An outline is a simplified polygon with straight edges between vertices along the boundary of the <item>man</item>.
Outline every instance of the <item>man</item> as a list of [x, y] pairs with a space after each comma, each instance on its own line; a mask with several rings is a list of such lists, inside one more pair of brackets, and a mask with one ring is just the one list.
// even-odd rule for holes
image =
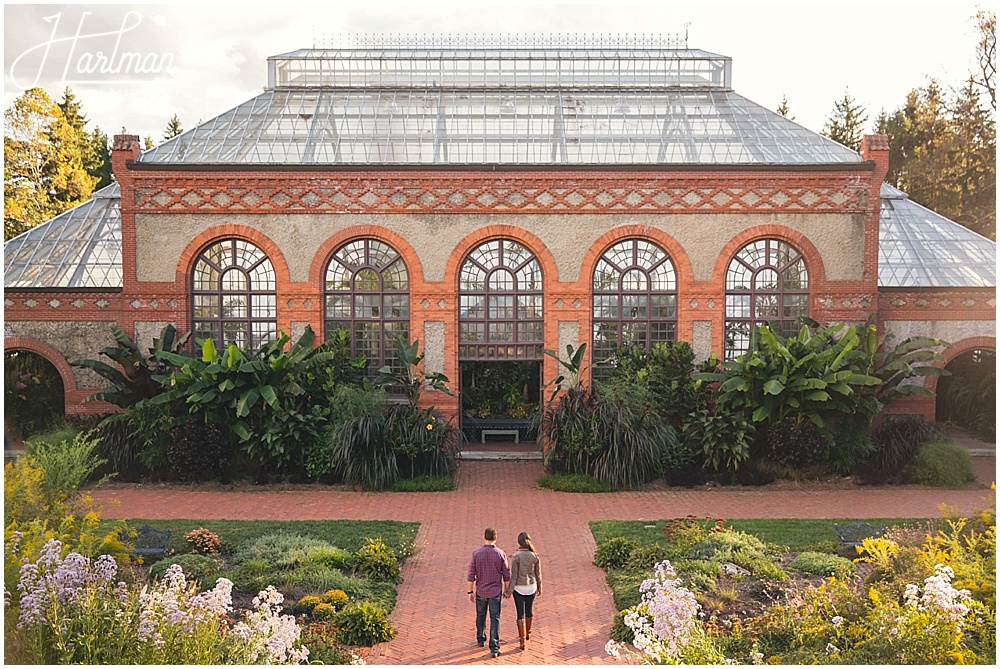
[[488, 609], [490, 616], [490, 626], [489, 647], [493, 658], [499, 657], [499, 622], [501, 606], [501, 596], [509, 584], [511, 574], [506, 554], [496, 546], [496, 530], [489, 526], [484, 533], [485, 544], [473, 552], [468, 571], [468, 598], [476, 603], [476, 626], [477, 642], [480, 647], [484, 646], [486, 640], [485, 629], [485, 620]]

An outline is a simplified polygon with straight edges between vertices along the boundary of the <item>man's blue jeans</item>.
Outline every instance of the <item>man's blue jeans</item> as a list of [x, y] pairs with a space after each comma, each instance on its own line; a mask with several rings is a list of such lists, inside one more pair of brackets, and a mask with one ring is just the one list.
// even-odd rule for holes
[[499, 652], [499, 623], [501, 607], [501, 595], [489, 598], [480, 597], [477, 593], [476, 598], [476, 622], [477, 642], [482, 644], [486, 641], [485, 627], [487, 608], [490, 615], [490, 626], [489, 647], [491, 652]]

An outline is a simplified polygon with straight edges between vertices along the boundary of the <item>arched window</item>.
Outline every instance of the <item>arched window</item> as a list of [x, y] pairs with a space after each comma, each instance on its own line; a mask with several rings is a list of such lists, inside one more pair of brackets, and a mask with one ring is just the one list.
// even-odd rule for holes
[[[675, 267], [665, 251], [653, 242], [637, 239], [629, 239], [615, 243], [602, 254], [594, 269], [592, 298], [593, 358], [596, 365], [612, 356], [620, 346], [638, 346], [648, 353], [655, 343], [677, 341], [677, 285]], [[599, 367], [595, 369], [595, 376], [601, 376]]]
[[327, 267], [325, 282], [325, 319], [327, 338], [338, 329], [346, 330], [351, 336], [352, 356], [364, 354], [368, 361], [369, 376], [374, 376], [381, 366], [401, 367], [396, 354], [395, 336], [399, 335], [409, 343], [409, 285], [407, 268], [400, 254], [389, 245], [374, 239], [360, 239], [341, 246], [333, 255]]
[[809, 315], [809, 295], [808, 274], [802, 254], [792, 246], [782, 241], [771, 239], [753, 241], [738, 251], [728, 266], [726, 280], [725, 359], [734, 359], [748, 350], [751, 330], [756, 325], [768, 323], [787, 336], [797, 329], [797, 319]]
[[218, 344], [234, 343], [242, 348], [254, 349], [276, 338], [276, 279], [272, 264], [264, 252], [252, 243], [238, 239], [228, 239], [213, 243], [199, 255], [194, 267], [192, 283], [193, 330], [195, 339], [211, 338]]
[[541, 268], [533, 254], [519, 242], [504, 239], [485, 242], [473, 250], [463, 262], [459, 276], [459, 359], [468, 361], [509, 359], [540, 360], [543, 354], [543, 289]]

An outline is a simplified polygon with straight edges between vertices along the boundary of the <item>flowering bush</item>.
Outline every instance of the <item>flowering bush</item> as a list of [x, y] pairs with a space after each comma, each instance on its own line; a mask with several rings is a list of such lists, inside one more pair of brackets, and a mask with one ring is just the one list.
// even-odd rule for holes
[[[656, 565], [653, 577], [641, 583], [642, 604], [624, 614], [624, 623], [632, 632], [634, 646], [645, 660], [660, 663], [692, 662], [703, 663], [721, 660], [721, 655], [713, 649], [698, 620], [699, 606], [693, 594], [681, 585], [670, 562], [666, 560]], [[609, 641], [605, 650], [617, 659], [625, 647], [621, 643]]]
[[329, 604], [338, 610], [342, 609], [349, 602], [349, 597], [342, 589], [332, 589], [325, 592], [320, 598], [323, 603]]
[[362, 547], [356, 552], [354, 570], [356, 575], [378, 581], [395, 582], [400, 581], [400, 569], [395, 555], [383, 539], [379, 538], [366, 538]]
[[292, 617], [279, 615], [282, 595], [270, 587], [253, 600], [254, 610], [244, 612], [242, 621], [232, 623], [232, 583], [223, 577], [212, 590], [200, 593], [196, 584], [188, 584], [179, 565], [172, 565], [158, 584], [151, 586], [117, 581], [118, 567], [114, 559], [105, 555], [92, 560], [74, 552], [62, 557], [63, 545], [53, 539], [46, 544], [37, 560], [23, 564], [17, 586], [18, 604], [4, 603], [16, 610], [17, 626], [7, 635], [8, 661], [33, 664], [214, 664], [297, 663], [305, 660], [309, 652], [299, 643], [299, 628]]
[[185, 540], [191, 547], [193, 553], [204, 555], [217, 555], [221, 547], [221, 540], [217, 534], [204, 528], [197, 528], [184, 535]]
[[312, 610], [312, 616], [317, 620], [325, 620], [335, 618], [336, 610], [331, 604], [322, 602], [316, 605]]

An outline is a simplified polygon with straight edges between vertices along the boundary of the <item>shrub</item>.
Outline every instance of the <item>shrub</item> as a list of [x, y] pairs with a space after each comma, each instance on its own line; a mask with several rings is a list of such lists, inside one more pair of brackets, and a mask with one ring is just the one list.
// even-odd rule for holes
[[667, 558], [667, 552], [665, 548], [656, 542], [652, 545], [638, 546], [633, 548], [625, 565], [625, 569], [632, 571], [651, 571], [655, 565]]
[[541, 476], [537, 482], [540, 487], [562, 492], [595, 493], [611, 492], [611, 487], [607, 484], [597, 480], [592, 476], [585, 474], [573, 474], [554, 473]]
[[34, 439], [27, 442], [27, 452], [45, 472], [44, 485], [50, 489], [68, 494], [78, 490], [105, 461], [94, 454], [99, 443], [92, 432], [75, 434], [70, 439], [65, 432], [60, 432], [51, 439]]
[[661, 454], [676, 443], [676, 433], [654, 413], [631, 398], [606, 391], [596, 393], [577, 387], [569, 390], [554, 403], [547, 406], [541, 415], [541, 431], [551, 442], [547, 463], [550, 470], [589, 475], [610, 485], [612, 489], [632, 488], [652, 479], [658, 471]]
[[737, 470], [749, 456], [755, 433], [755, 427], [747, 418], [743, 410], [733, 407], [730, 402], [718, 401], [710, 407], [703, 407], [689, 414], [682, 428], [683, 438], [696, 446], [701, 452], [704, 465], [715, 470]]
[[848, 474], [855, 470], [863, 461], [874, 453], [876, 447], [871, 435], [870, 427], [866, 419], [859, 417], [845, 417], [836, 422], [833, 432], [833, 439], [825, 463], [828, 468], [835, 473], [842, 475]]
[[174, 428], [170, 433], [170, 444], [167, 450], [167, 457], [172, 475], [182, 481], [199, 481], [214, 478], [224, 478], [226, 469], [230, 460], [230, 446], [221, 430], [214, 425], [194, 418]]
[[339, 643], [339, 631], [334, 621], [329, 620], [311, 622], [303, 627], [300, 638], [303, 645], [309, 649], [309, 662], [327, 665], [337, 665], [360, 664], [360, 658], [354, 653], [342, 647]]
[[[384, 413], [386, 405], [385, 392], [379, 389], [365, 389], [345, 384], [337, 384], [328, 398], [330, 414], [328, 420], [331, 429], [335, 430], [350, 421], [362, 416], [373, 416]], [[334, 447], [334, 441], [328, 437], [311, 440], [303, 449], [303, 465], [306, 472], [311, 478], [317, 478], [331, 472]]]
[[364, 544], [355, 554], [354, 574], [378, 581], [389, 582], [398, 582], [400, 578], [400, 569], [395, 555], [382, 538], [370, 539], [365, 540]]
[[921, 484], [939, 487], [959, 488], [976, 479], [967, 449], [957, 444], [950, 442], [928, 442], [920, 445], [912, 463], [912, 479]]
[[345, 554], [347, 551], [341, 551], [327, 542], [310, 537], [284, 532], [264, 534], [247, 542], [236, 552], [235, 558], [237, 562], [245, 564], [256, 559], [273, 568], [286, 568], [305, 563], [315, 554], [319, 563], [327, 559], [340, 559], [327, 556]]
[[880, 426], [872, 432], [875, 451], [867, 462], [861, 473], [864, 480], [872, 482], [904, 480], [905, 475], [921, 443], [937, 438], [941, 431], [936, 426], [926, 423], [920, 416], [904, 415], [885, 416]]
[[332, 466], [334, 471], [349, 483], [359, 485], [364, 489], [382, 490], [393, 485], [399, 477], [399, 466], [385, 415], [365, 415], [350, 421], [333, 431], [330, 438], [332, 442]]
[[317, 620], [322, 620], [333, 619], [336, 615], [336, 609], [331, 603], [321, 602], [312, 608], [311, 615]]
[[764, 542], [752, 535], [740, 531], [727, 530], [718, 532], [713, 532], [685, 553], [685, 557], [698, 560], [708, 560], [714, 562], [731, 562], [750, 570], [754, 576], [784, 579], [788, 576], [778, 567], [768, 554], [768, 548]]
[[337, 589], [332, 589], [325, 592], [320, 598], [322, 602], [332, 605], [335, 609], [340, 610], [348, 603], [349, 597], [343, 590]]
[[814, 423], [808, 420], [798, 420], [792, 416], [778, 423], [771, 424], [767, 431], [768, 456], [776, 462], [798, 467], [820, 464], [826, 460], [829, 446], [829, 442]]
[[208, 556], [196, 554], [183, 554], [159, 560], [150, 567], [150, 575], [157, 580], [162, 580], [170, 566], [178, 565], [187, 579], [191, 581], [203, 582], [219, 574], [221, 566], [219, 561]]
[[593, 563], [597, 566], [603, 569], [624, 569], [633, 551], [641, 545], [638, 542], [624, 537], [614, 537], [598, 546]]
[[843, 557], [826, 553], [806, 551], [800, 554], [790, 563], [790, 567], [808, 573], [823, 576], [834, 576], [845, 577], [854, 572], [854, 566], [852, 561]]
[[197, 528], [190, 531], [184, 535], [185, 540], [191, 547], [193, 553], [197, 553], [203, 555], [214, 555], [218, 554], [221, 546], [221, 542], [217, 534], [204, 528]]
[[319, 604], [323, 603], [319, 596], [312, 595], [308, 595], [302, 598], [297, 602], [300, 608], [307, 613], [311, 613]]
[[340, 634], [340, 638], [343, 643], [356, 646], [370, 646], [380, 642], [392, 640], [396, 635], [396, 631], [391, 624], [385, 611], [379, 607], [368, 602], [359, 602], [346, 608], [338, 614], [336, 619]]

